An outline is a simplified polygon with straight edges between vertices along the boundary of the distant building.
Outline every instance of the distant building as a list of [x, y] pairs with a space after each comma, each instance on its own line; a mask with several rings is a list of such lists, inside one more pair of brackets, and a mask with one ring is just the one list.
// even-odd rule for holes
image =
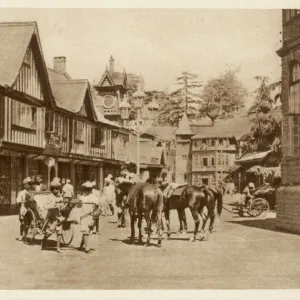
[[238, 154], [238, 143], [239, 139], [244, 133], [249, 131], [250, 125], [249, 121], [245, 116], [238, 114], [233, 119], [223, 120], [217, 120], [213, 125], [209, 119], [199, 122], [190, 122], [185, 114], [179, 124], [176, 134], [176, 182], [181, 183], [187, 182], [187, 183], [199, 186], [203, 184], [210, 186], [214, 186], [221, 180], [228, 175], [227, 171], [229, 166], [233, 165]]

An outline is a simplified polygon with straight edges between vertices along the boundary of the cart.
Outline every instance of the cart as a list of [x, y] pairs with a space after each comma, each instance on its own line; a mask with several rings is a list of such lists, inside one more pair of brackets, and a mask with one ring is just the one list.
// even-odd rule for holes
[[246, 212], [249, 216], [254, 217], [258, 217], [262, 218], [266, 217], [266, 216], [269, 211], [270, 207], [269, 206], [269, 202], [266, 200], [270, 198], [269, 197], [274, 195], [274, 188], [271, 187], [270, 184], [267, 183], [260, 186], [254, 190], [254, 199], [250, 201], [250, 205], [247, 207], [240, 203], [236, 203], [235, 206], [236, 206], [234, 210], [233, 211], [238, 213], [241, 217], [245, 214], [243, 213]]
[[44, 204], [46, 203], [51, 192], [46, 191], [44, 192], [33, 192], [31, 199], [26, 202], [25, 207], [28, 209], [24, 217], [25, 228], [25, 232], [24, 241], [28, 240], [28, 235], [30, 236], [29, 240], [29, 244], [33, 244], [36, 235], [42, 234], [43, 230], [49, 226], [51, 219], [46, 220], [46, 216], [49, 211], [53, 219], [56, 218], [57, 222], [61, 223], [63, 228], [62, 239], [64, 244], [68, 245], [72, 242], [74, 234], [74, 227], [73, 222], [67, 220], [68, 217], [75, 204], [71, 201], [64, 201], [65, 205], [60, 211], [56, 208], [49, 210], [44, 209]]

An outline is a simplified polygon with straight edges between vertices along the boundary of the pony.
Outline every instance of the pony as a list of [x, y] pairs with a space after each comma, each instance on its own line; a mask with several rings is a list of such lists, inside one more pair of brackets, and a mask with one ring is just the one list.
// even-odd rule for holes
[[150, 245], [151, 231], [151, 227], [152, 223], [156, 223], [157, 228], [158, 242], [158, 247], [161, 247], [162, 236], [161, 231], [162, 216], [163, 206], [163, 196], [161, 190], [153, 185], [149, 183], [145, 182], [140, 182], [131, 187], [129, 191], [128, 198], [129, 212], [131, 220], [131, 232], [130, 243], [133, 244], [135, 239], [135, 225], [137, 218], [138, 220], [139, 237], [138, 240], [141, 245], [142, 243], [142, 222], [144, 216], [147, 224], [147, 240], [145, 245], [148, 246]]
[[[222, 211], [223, 199], [223, 195], [221, 191], [217, 189], [213, 188], [209, 188], [204, 186], [200, 187], [194, 186], [187, 186], [183, 191], [181, 196], [181, 200], [183, 204], [187, 205], [190, 209], [193, 218], [195, 223], [195, 227], [193, 236], [189, 241], [195, 241], [198, 231], [200, 222], [199, 215], [201, 215], [203, 222], [201, 232], [200, 240], [205, 239], [205, 228], [208, 218], [210, 218], [209, 232], [212, 232], [215, 219], [215, 214], [214, 212], [216, 203], [217, 201], [217, 213], [220, 218]], [[204, 219], [202, 215], [204, 207], [206, 207], [208, 212]]]

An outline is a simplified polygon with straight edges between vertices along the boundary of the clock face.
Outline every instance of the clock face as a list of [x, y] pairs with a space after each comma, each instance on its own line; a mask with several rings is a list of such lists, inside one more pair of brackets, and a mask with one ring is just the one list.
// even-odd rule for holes
[[110, 95], [105, 95], [103, 98], [103, 106], [107, 109], [111, 109], [115, 104], [115, 97], [114, 97]]

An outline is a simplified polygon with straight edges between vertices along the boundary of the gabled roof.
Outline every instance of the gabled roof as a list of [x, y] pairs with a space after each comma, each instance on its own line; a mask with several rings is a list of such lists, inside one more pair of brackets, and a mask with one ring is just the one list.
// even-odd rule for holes
[[118, 85], [121, 86], [125, 86], [126, 84], [127, 77], [125, 72], [110, 72], [110, 71], [106, 69], [103, 74], [99, 82], [98, 86], [104, 85], [103, 84], [106, 79], [107, 78], [112, 86]]
[[170, 141], [174, 139], [175, 137], [176, 128], [171, 126], [158, 125], [154, 125], [145, 132], [153, 135], [160, 139], [164, 140], [165, 141]]
[[196, 135], [191, 139], [212, 138], [229, 138], [234, 137], [239, 140], [241, 136], [250, 131], [251, 124], [249, 118], [245, 115], [240, 114], [236, 114], [234, 118], [223, 120], [216, 120], [213, 126], [192, 126], [192, 130]]
[[51, 81], [51, 85], [56, 105], [61, 108], [69, 111], [74, 113], [78, 113], [83, 105], [88, 86], [88, 80], [60, 80], [58, 81]]
[[58, 72], [53, 69], [49, 68], [48, 69], [48, 73], [50, 81], [65, 80], [67, 80], [72, 79], [70, 75], [67, 72], [63, 73]]
[[194, 134], [191, 129], [190, 125], [189, 120], [186, 113], [184, 113], [182, 118], [179, 123], [178, 128], [176, 131], [176, 135], [194, 135]]
[[41, 76], [44, 80], [47, 86], [47, 92], [49, 97], [52, 98], [49, 80], [46, 66], [42, 50], [37, 24], [36, 22], [10, 22], [6, 23], [0, 23], [0, 71], [0, 85], [4, 86], [7, 85], [12, 87], [19, 73], [27, 50], [34, 36], [39, 50], [37, 54], [39, 60], [37, 64], [41, 72]]

